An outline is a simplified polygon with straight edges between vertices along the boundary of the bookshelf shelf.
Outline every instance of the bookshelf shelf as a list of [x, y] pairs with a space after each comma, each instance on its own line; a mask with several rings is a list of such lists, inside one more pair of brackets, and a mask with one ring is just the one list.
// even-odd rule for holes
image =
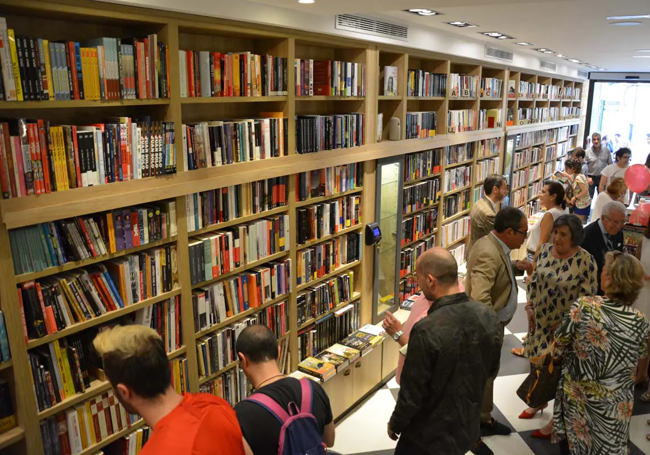
[[435, 202], [437, 203], [432, 204], [420, 209], [407, 213], [403, 213], [403, 219], [406, 219], [418, 214], [437, 208], [439, 202]]
[[228, 365], [222, 369], [205, 377], [199, 378], [199, 385], [202, 385], [214, 379], [228, 371], [239, 365], [239, 360], [235, 360], [237, 361], [232, 362]]
[[187, 350], [186, 346], [181, 346], [180, 348], [168, 353], [168, 357], [170, 361], [171, 360], [186, 354]]
[[181, 102], [183, 105], [202, 104], [220, 104], [243, 103], [257, 103], [280, 102], [284, 102], [288, 101], [288, 96], [261, 96], [259, 97], [195, 97], [181, 98]]
[[452, 222], [463, 217], [464, 216], [469, 214], [470, 210], [468, 209], [454, 215], [454, 216], [443, 219], [443, 223], [447, 223]]
[[501, 155], [499, 152], [498, 154], [486, 155], [488, 156], [481, 157], [477, 157], [476, 159], [477, 163], [478, 161], [482, 161], [488, 159], [497, 158], [495, 157], [500, 157]]
[[20, 283], [28, 281], [35, 280], [82, 267], [88, 266], [142, 251], [164, 245], [175, 243], [178, 237], [174, 236], [173, 237], [152, 242], [133, 248], [115, 253], [100, 256], [79, 261], [72, 261], [60, 266], [51, 267], [38, 272], [16, 275], [16, 283]]
[[52, 109], [67, 109], [121, 107], [132, 106], [144, 107], [145, 106], [161, 106], [170, 104], [170, 99], [145, 99], [141, 100], [72, 100], [50, 101], [0, 101], [0, 110], [29, 110]]
[[443, 101], [447, 99], [446, 97], [424, 97], [414, 96], [410, 96], [406, 98], [409, 101]]
[[490, 97], [481, 97], [480, 100], [483, 101], [501, 101], [504, 99], [501, 97], [496, 98]]
[[71, 326], [60, 331], [35, 340], [29, 340], [27, 344], [27, 349], [32, 349], [38, 347], [56, 340], [76, 333], [114, 319], [134, 312], [157, 303], [181, 294], [181, 288], [177, 288], [172, 291], [160, 295], [125, 307], [114, 311], [109, 312], [91, 319]]
[[313, 198], [303, 201], [297, 201], [295, 205], [296, 208], [299, 208], [316, 204], [327, 201], [332, 200], [351, 195], [359, 194], [363, 191], [363, 187], [359, 187], [352, 190], [327, 196], [321, 196]]
[[379, 101], [399, 101], [403, 100], [403, 97], [400, 95], [395, 96], [389, 95], [379, 95], [378, 98]]
[[343, 236], [352, 232], [356, 232], [361, 230], [364, 224], [359, 224], [342, 230], [333, 234], [330, 234], [318, 239], [315, 239], [302, 244], [297, 244], [296, 247], [298, 251], [320, 244], [339, 237]]
[[485, 181], [486, 180], [482, 180], [477, 182], [473, 185], [475, 186], [479, 186], [482, 185]]
[[13, 367], [13, 359], [11, 359], [9, 360], [4, 362], [0, 362], [0, 371], [2, 371]]
[[423, 177], [413, 180], [406, 182], [405, 180], [404, 184], [404, 188], [406, 188], [425, 181], [428, 180], [441, 177], [441, 173], [438, 173]]
[[238, 268], [235, 269], [230, 272], [222, 274], [210, 280], [205, 281], [197, 283], [192, 285], [192, 289], [200, 288], [211, 284], [231, 277], [241, 273], [246, 272], [245, 271], [272, 261], [285, 257], [289, 255], [289, 251], [281, 251], [283, 252], [276, 253], [260, 260], [246, 263]]
[[339, 310], [361, 298], [361, 293], [355, 292], [352, 297], [352, 298], [346, 301], [341, 303], [335, 307], [320, 315], [315, 318], [309, 319], [303, 325], [298, 326], [298, 331], [302, 330], [312, 324]]
[[468, 235], [465, 235], [458, 239], [457, 239], [444, 247], [444, 248], [448, 249], [452, 247], [456, 246], [461, 243], [465, 241], [468, 237]]
[[467, 185], [467, 186], [453, 190], [449, 191], [444, 191], [443, 193], [443, 197], [444, 197], [458, 193], [459, 193], [465, 190], [471, 189], [471, 186], [473, 185]]
[[449, 169], [466, 165], [472, 164], [474, 161], [473, 157], [472, 159], [466, 160], [458, 163], [446, 164], [445, 165], [445, 169]]
[[0, 450], [4, 449], [20, 441], [25, 438], [25, 431], [20, 427], [18, 426], [1, 434], [0, 435]]
[[204, 234], [234, 226], [248, 223], [263, 218], [289, 212], [289, 206], [282, 206], [273, 209], [242, 217], [236, 218], [232, 220], [225, 222], [214, 224], [198, 230], [187, 232], [190, 237]]
[[478, 97], [448, 97], [448, 100], [451, 101], [474, 101], [478, 100]]
[[43, 411], [38, 413], [38, 419], [41, 420], [51, 417], [68, 408], [76, 405], [111, 389], [111, 384], [107, 381], [95, 380], [90, 383], [90, 387], [85, 390], [84, 392], [78, 393]]
[[80, 452], [79, 451], [79, 455], [89, 455], [96, 454], [102, 448], [108, 445], [113, 442], [118, 440], [132, 433], [146, 425], [143, 419], [141, 419], [131, 424], [131, 426], [120, 431], [110, 436], [98, 443]]
[[311, 101], [365, 101], [366, 97], [362, 96], [362, 97], [356, 96], [358, 97], [348, 96], [296, 96], [295, 99], [300, 102]]
[[314, 286], [335, 276], [351, 269], [359, 265], [362, 262], [358, 260], [351, 263], [343, 265], [334, 271], [321, 277], [306, 283], [301, 284], [297, 286], [297, 292], [301, 291], [309, 287]]
[[195, 335], [195, 339], [198, 339], [213, 332], [221, 329], [239, 321], [240, 320], [275, 304], [283, 301], [289, 299], [290, 294], [285, 294], [270, 300], [259, 306], [254, 308], [251, 308], [245, 311], [227, 318], [223, 321], [208, 328], [198, 332]]
[[412, 246], [417, 243], [426, 240], [431, 237], [437, 233], [438, 229], [436, 228], [430, 233], [421, 237], [418, 239], [411, 242], [405, 244], [399, 247], [403, 249]]

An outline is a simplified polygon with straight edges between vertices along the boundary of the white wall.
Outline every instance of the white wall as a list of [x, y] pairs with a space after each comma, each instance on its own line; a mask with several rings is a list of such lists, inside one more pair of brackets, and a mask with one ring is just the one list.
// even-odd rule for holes
[[[410, 24], [402, 24], [409, 26], [409, 40], [405, 41], [389, 39], [335, 29], [335, 16], [324, 16], [241, 0], [97, 0], [185, 13], [202, 15], [283, 27], [360, 39], [373, 42], [408, 47], [479, 60], [540, 72], [540, 58], [524, 53], [515, 53], [513, 63], [485, 57], [485, 41], [469, 39], [456, 34]], [[577, 78], [577, 68], [559, 63], [556, 72], [547, 73]], [[382, 17], [376, 14], [376, 18], [392, 22], [396, 21], [394, 17]], [[498, 47], [496, 40], [491, 46]]]

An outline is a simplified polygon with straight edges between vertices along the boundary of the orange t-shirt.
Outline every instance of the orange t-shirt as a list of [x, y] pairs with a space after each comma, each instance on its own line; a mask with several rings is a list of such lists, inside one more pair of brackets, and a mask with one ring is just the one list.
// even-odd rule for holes
[[208, 394], [185, 394], [181, 403], [170, 413], [159, 421], [140, 455], [203, 455], [211, 454], [244, 455], [242, 433], [234, 410], [224, 399]]

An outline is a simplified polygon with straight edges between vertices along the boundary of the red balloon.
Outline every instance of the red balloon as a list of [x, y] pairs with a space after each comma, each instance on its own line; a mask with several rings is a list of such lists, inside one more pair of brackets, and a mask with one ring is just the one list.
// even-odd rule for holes
[[640, 205], [635, 209], [630, 218], [630, 224], [645, 226], [647, 226], [650, 219], [650, 203], [645, 203]]
[[631, 166], [626, 170], [625, 175], [625, 182], [627, 186], [632, 192], [639, 193], [644, 192], [650, 185], [650, 170], [644, 165], [640, 164], [636, 164]]

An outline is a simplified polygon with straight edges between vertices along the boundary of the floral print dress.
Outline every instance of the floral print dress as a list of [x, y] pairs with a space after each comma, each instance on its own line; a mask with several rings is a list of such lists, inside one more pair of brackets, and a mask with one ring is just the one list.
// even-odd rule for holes
[[554, 404], [554, 439], [567, 439], [572, 455], [626, 455], [629, 436], [629, 429], [634, 400], [633, 376], [639, 359], [648, 356], [648, 335], [650, 324], [638, 310], [618, 304], [605, 297], [581, 297], [572, 306], [555, 335], [554, 358], [563, 358], [562, 373]]
[[580, 248], [577, 253], [568, 258], [559, 259], [552, 255], [552, 244], [544, 244], [540, 249], [535, 269], [528, 284], [528, 301], [533, 304], [535, 315], [535, 328], [532, 333], [528, 333], [524, 345], [524, 356], [530, 359], [546, 355], [552, 344], [554, 332], [560, 324], [573, 302], [582, 296], [596, 295], [598, 289], [596, 277], [597, 271], [596, 264], [592, 256], [585, 250]]

